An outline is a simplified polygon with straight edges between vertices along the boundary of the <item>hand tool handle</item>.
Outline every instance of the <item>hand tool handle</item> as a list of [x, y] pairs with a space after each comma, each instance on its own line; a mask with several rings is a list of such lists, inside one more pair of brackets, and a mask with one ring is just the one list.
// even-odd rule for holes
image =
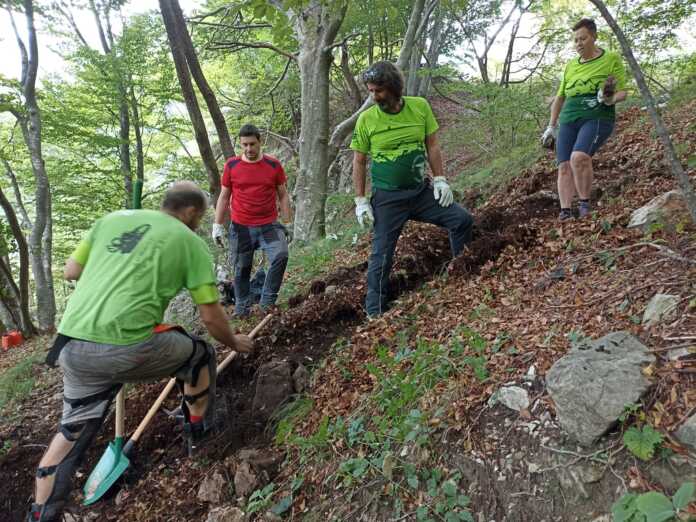
[[122, 386], [116, 397], [116, 403], [115, 426], [115, 438], [122, 438], [124, 434], [125, 395], [124, 389]]

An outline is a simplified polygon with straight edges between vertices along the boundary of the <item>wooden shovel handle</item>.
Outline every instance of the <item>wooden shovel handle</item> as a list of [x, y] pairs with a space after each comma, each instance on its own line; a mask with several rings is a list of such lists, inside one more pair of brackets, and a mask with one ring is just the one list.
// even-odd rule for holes
[[122, 438], [124, 435], [124, 433], [125, 396], [124, 389], [122, 386], [116, 397], [116, 403], [115, 426], [115, 438]]
[[[144, 431], [153, 417], [157, 412], [175, 385], [177, 379], [171, 378], [156, 400], [150, 408], [132, 436], [129, 441], [131, 445], [137, 441]], [[270, 320], [273, 314], [268, 314], [252, 331], [249, 335], [252, 339]], [[222, 371], [238, 353], [233, 351], [226, 358], [218, 367], [218, 372]]]

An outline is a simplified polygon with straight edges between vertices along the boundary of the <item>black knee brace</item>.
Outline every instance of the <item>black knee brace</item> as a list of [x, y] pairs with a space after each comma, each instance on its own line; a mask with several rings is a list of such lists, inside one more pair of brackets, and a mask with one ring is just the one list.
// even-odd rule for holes
[[100, 417], [68, 424], [59, 424], [59, 432], [73, 445], [60, 463], [54, 465], [37, 468], [36, 478], [43, 478], [55, 475], [52, 489], [44, 504], [32, 504], [29, 520], [36, 522], [48, 522], [60, 519], [63, 508], [72, 488], [72, 480], [75, 470], [80, 464], [83, 457], [100, 428], [109, 410], [109, 406], [120, 386], [112, 390], [103, 413]]

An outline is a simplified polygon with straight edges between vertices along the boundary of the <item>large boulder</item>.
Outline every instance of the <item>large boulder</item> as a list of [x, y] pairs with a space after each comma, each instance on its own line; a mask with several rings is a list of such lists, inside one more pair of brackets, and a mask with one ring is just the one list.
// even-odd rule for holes
[[649, 203], [633, 212], [629, 221], [628, 228], [641, 227], [646, 230], [654, 223], [659, 223], [671, 228], [681, 221], [689, 219], [689, 215], [686, 201], [682, 193], [677, 190], [672, 190], [654, 198]]
[[626, 332], [613, 332], [597, 340], [574, 346], [568, 354], [556, 362], [546, 374], [547, 389], [556, 406], [558, 420], [565, 431], [583, 445], [591, 445], [614, 425], [626, 406], [637, 402], [652, 384], [642, 373], [643, 366], [654, 362], [655, 358], [638, 339]]
[[294, 392], [294, 384], [292, 366], [289, 361], [281, 360], [275, 360], [264, 364], [257, 370], [255, 394], [252, 404], [253, 415], [262, 420], [268, 420], [275, 410], [285, 403]]

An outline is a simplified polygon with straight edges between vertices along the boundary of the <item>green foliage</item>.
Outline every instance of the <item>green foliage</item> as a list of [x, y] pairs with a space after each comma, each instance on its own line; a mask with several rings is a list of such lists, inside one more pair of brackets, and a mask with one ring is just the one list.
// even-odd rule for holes
[[272, 482], [263, 488], [254, 491], [250, 496], [245, 507], [246, 513], [251, 514], [262, 511], [268, 507], [271, 503], [272, 498], [275, 492], [276, 485]]
[[24, 359], [16, 365], [6, 370], [0, 376], [0, 410], [2, 410], [11, 402], [19, 401], [28, 396], [33, 389], [35, 384], [34, 371], [34, 365], [41, 361], [43, 353], [34, 353]]
[[634, 426], [630, 428], [624, 433], [623, 442], [630, 452], [642, 460], [650, 460], [654, 455], [655, 449], [663, 442], [663, 436], [651, 426], [646, 424], [640, 429]]
[[614, 522], [661, 522], [674, 521], [679, 513], [686, 508], [695, 497], [696, 485], [692, 482], [687, 482], [681, 486], [671, 499], [659, 492], [653, 491], [641, 494], [627, 493], [612, 506], [612, 516]]

